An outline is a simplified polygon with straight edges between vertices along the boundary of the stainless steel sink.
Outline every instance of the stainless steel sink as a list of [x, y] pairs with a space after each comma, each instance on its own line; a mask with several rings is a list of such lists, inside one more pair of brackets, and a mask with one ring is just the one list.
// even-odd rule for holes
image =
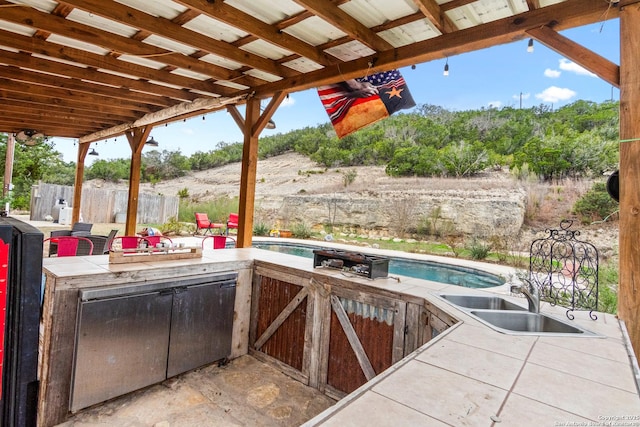
[[505, 331], [509, 332], [530, 333], [537, 334], [541, 333], [558, 334], [585, 334], [593, 336], [594, 334], [578, 327], [546, 315], [539, 313], [532, 313], [524, 311], [519, 312], [513, 311], [493, 311], [473, 310], [469, 312], [480, 320]]
[[445, 294], [441, 294], [440, 297], [457, 306], [472, 309], [504, 310], [527, 310], [526, 308], [497, 296], [469, 295]]
[[530, 312], [526, 308], [499, 296], [470, 294], [444, 294], [436, 293], [437, 297], [465, 312], [484, 324], [501, 333], [517, 335], [542, 335], [569, 336], [578, 337], [582, 336], [595, 337], [600, 336], [574, 324], [545, 314]]

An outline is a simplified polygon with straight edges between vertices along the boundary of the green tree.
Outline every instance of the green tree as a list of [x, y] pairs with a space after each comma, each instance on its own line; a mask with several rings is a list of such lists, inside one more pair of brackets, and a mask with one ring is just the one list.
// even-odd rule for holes
[[[53, 174], [57, 169], [61, 169], [67, 167], [61, 158], [61, 154], [54, 149], [53, 143], [44, 139], [40, 139], [35, 145], [29, 146], [19, 143], [15, 143], [12, 177], [13, 190], [12, 193], [12, 207], [18, 209], [28, 209], [30, 205], [31, 187], [47, 176]], [[7, 134], [0, 134], [0, 158], [6, 159], [7, 138]], [[2, 173], [4, 177], [5, 162], [2, 162]]]
[[115, 159], [107, 160], [101, 159], [93, 162], [90, 166], [85, 169], [85, 174], [84, 176], [86, 180], [99, 179], [111, 182], [118, 182], [121, 180], [128, 180], [130, 171], [130, 161], [125, 159]]

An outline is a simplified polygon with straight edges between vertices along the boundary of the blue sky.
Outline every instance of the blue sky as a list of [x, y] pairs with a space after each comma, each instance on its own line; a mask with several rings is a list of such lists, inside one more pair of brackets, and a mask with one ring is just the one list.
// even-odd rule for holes
[[[455, 111], [493, 107], [500, 108], [506, 106], [519, 107], [521, 98], [523, 109], [542, 104], [557, 108], [580, 99], [598, 102], [619, 98], [619, 90], [539, 43], [534, 43], [534, 52], [527, 52], [527, 39], [520, 41], [448, 58], [450, 74], [443, 77], [444, 59], [416, 65], [415, 70], [409, 67], [400, 69], [417, 104], [433, 104]], [[242, 142], [242, 133], [228, 113], [221, 111], [188, 120], [154, 128], [150, 134], [160, 143], [159, 150], [178, 150], [187, 157], [198, 151], [212, 151], [219, 142]], [[329, 122], [315, 89], [290, 94], [272, 117], [278, 127], [274, 130], [263, 130], [262, 137]], [[617, 19], [561, 32], [565, 36], [619, 65], [619, 23]], [[130, 150], [125, 136], [91, 144], [101, 156], [87, 156], [87, 165], [95, 159], [130, 158]], [[62, 153], [65, 161], [77, 161], [77, 147], [71, 139], [54, 138], [55, 148]]]

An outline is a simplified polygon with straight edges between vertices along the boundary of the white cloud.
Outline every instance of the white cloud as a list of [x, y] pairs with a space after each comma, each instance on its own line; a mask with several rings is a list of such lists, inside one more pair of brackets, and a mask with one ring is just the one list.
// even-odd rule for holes
[[561, 73], [560, 71], [547, 68], [544, 72], [544, 76], [547, 77], [552, 78], [556, 78], [560, 77]]
[[596, 74], [592, 73], [579, 65], [575, 63], [564, 58], [559, 60], [559, 68], [562, 70], [574, 73], [579, 75], [583, 75], [593, 77], [597, 77]]
[[295, 104], [295, 100], [293, 96], [292, 95], [288, 95], [290, 96], [285, 97], [285, 99], [281, 102], [280, 107], [289, 107], [294, 105]]
[[572, 98], [578, 94], [574, 91], [567, 88], [560, 88], [555, 86], [551, 86], [540, 93], [535, 95], [535, 97], [545, 102], [555, 103], [561, 101], [566, 101]]
[[182, 128], [182, 133], [183, 133], [190, 136], [195, 134], [195, 131], [191, 128], [184, 128], [183, 130]]
[[491, 101], [489, 102], [488, 103], [488, 107], [491, 108], [499, 108], [503, 105], [501, 101]]

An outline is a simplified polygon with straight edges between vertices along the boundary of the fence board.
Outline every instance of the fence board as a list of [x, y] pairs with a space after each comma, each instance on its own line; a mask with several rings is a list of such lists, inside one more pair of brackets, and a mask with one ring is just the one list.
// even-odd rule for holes
[[[126, 210], [128, 198], [128, 191], [108, 189], [84, 188], [82, 192], [81, 216], [83, 221], [95, 223], [115, 223], [117, 214], [126, 214]], [[69, 204], [73, 199], [74, 186], [65, 186], [43, 183], [32, 186], [30, 208], [30, 220], [44, 220], [47, 215], [52, 215], [53, 209], [59, 199], [65, 199]], [[179, 198], [175, 196], [166, 196], [144, 193], [140, 193], [138, 202], [137, 223], [148, 223], [159, 224], [167, 222], [169, 218], [178, 215]]]

